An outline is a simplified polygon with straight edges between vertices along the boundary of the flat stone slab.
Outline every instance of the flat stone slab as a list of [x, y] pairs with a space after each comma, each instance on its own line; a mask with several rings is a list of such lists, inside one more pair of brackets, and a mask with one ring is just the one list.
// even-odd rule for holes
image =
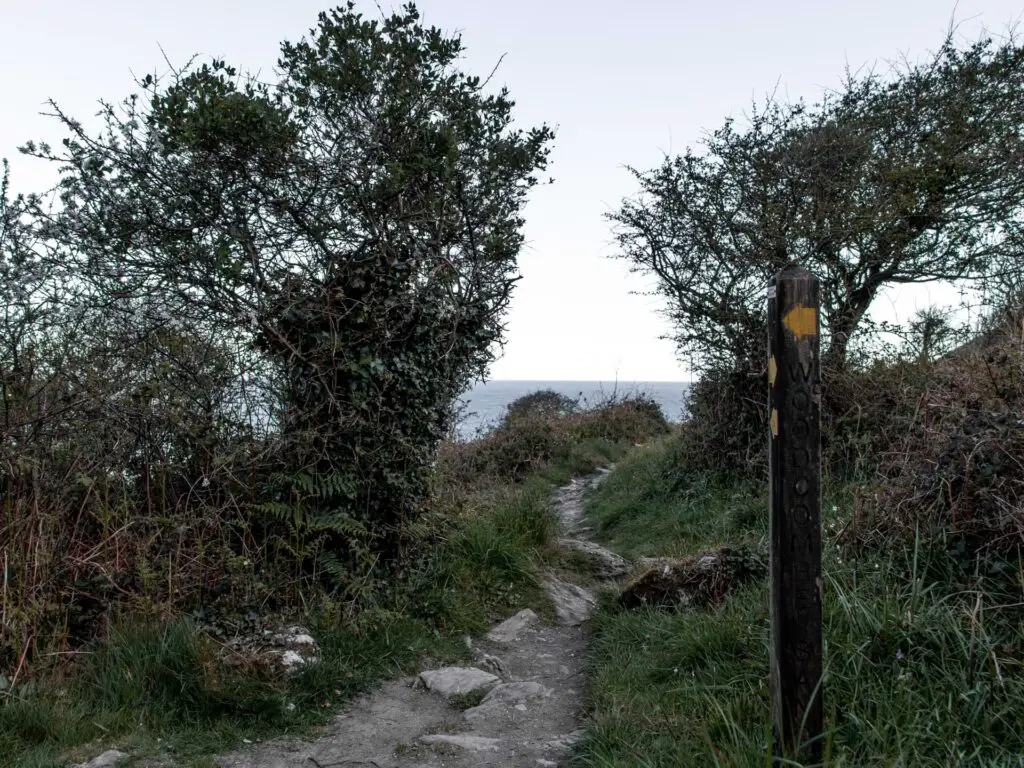
[[441, 669], [424, 671], [419, 674], [418, 679], [424, 687], [449, 699], [454, 696], [465, 695], [490, 690], [501, 683], [501, 679], [495, 675], [474, 667], [446, 667]]
[[527, 608], [517, 613], [491, 629], [485, 636], [488, 641], [499, 643], [511, 643], [519, 639], [527, 629], [537, 626], [539, 619], [536, 613], [532, 610]]
[[578, 626], [588, 618], [596, 605], [596, 597], [591, 591], [577, 585], [562, 581], [553, 577], [549, 577], [542, 584], [554, 604], [557, 623], [562, 626]]
[[441, 744], [453, 746], [476, 752], [489, 751], [497, 751], [501, 742], [500, 739], [462, 734], [435, 734], [422, 736], [420, 742], [426, 744]]
[[539, 683], [531, 681], [510, 682], [495, 687], [486, 695], [480, 704], [465, 711], [463, 717], [469, 723], [479, 723], [506, 711], [511, 708], [524, 712], [527, 708], [524, 703], [531, 700], [546, 699], [552, 695], [552, 689]]

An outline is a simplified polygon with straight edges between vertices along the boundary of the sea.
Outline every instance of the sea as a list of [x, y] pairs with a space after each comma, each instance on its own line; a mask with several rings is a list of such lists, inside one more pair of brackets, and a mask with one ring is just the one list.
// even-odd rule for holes
[[460, 439], [466, 440], [481, 436], [497, 425], [502, 418], [508, 405], [521, 397], [540, 390], [550, 390], [579, 400], [582, 407], [586, 408], [605, 401], [610, 397], [618, 397], [638, 394], [648, 396], [660, 405], [667, 419], [678, 422], [683, 418], [685, 410], [685, 398], [690, 382], [638, 382], [564, 381], [494, 380], [476, 384], [463, 398], [462, 417], [457, 426], [457, 432]]

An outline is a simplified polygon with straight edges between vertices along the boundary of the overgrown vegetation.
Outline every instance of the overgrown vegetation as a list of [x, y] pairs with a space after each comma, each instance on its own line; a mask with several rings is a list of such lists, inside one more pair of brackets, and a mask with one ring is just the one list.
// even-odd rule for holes
[[[480, 632], [523, 607], [550, 612], [538, 581], [539, 565], [556, 557], [550, 546], [557, 525], [549, 507], [553, 485], [622, 457], [633, 443], [651, 436], [653, 423], [666, 427], [649, 402], [620, 401], [570, 417], [535, 414], [550, 434], [604, 434], [581, 441], [561, 440], [557, 450], [532, 459], [530, 475], [522, 474], [517, 451], [491, 453], [486, 464], [477, 463], [475, 443], [443, 446], [427, 511], [407, 534], [410, 552], [387, 586], [374, 590], [374, 603], [351, 604], [345, 593], [309, 593], [305, 605], [242, 613], [242, 608], [203, 604], [189, 615], [173, 617], [124, 612], [108, 631], [90, 638], [76, 649], [72, 662], [40, 666], [7, 682], [0, 704], [0, 763], [21, 766], [53, 766], [73, 758], [89, 756], [114, 744], [137, 755], [170, 755], [189, 764], [206, 765], [208, 754], [265, 734], [303, 730], [324, 720], [338, 705], [382, 679], [413, 670], [429, 660], [454, 661], [465, 655], [464, 634]], [[320, 659], [293, 677], [231, 648], [227, 642], [286, 622], [301, 621], [318, 641]], [[503, 445], [530, 444], [535, 424], [516, 421], [498, 428], [491, 439]]]
[[[1023, 337], [1018, 323], [989, 336], [985, 345], [915, 371], [910, 388], [902, 366], [862, 374], [864, 387], [875, 381], [875, 393], [894, 380], [903, 384], [873, 406], [893, 418], [890, 429], [877, 431], [872, 411], [859, 464], [878, 484], [851, 483], [834, 475], [824, 495], [825, 765], [999, 766], [1016, 764], [1024, 747], [1018, 724], [1024, 716], [1024, 589], [1019, 532], [1020, 452], [1016, 442], [1024, 425], [1001, 414], [1022, 392], [1017, 348]], [[766, 765], [770, 734], [768, 594], [765, 581], [718, 592], [715, 605], [672, 611], [656, 605], [629, 608], [608, 600], [595, 619], [590, 701], [591, 737], [575, 758], [578, 766]], [[615, 550], [633, 556], [691, 556], [725, 547], [749, 547], [765, 553], [767, 496], [764, 482], [756, 475], [711, 471], [701, 460], [700, 426], [690, 421], [674, 434], [628, 455], [591, 501], [587, 512], [602, 539]]]
[[[1005, 593], [994, 592], [981, 575], [946, 574], [948, 581], [914, 572], [907, 560], [844, 561], [832, 553], [825, 563], [826, 711], [826, 765], [998, 766], [1015, 764], [1024, 745], [1017, 724], [1023, 714], [1019, 617]], [[695, 766], [702, 765], [765, 766], [770, 741], [767, 590], [759, 584], [741, 590], [716, 607], [674, 613], [650, 607], [635, 610], [607, 607], [596, 617], [590, 703], [591, 737], [575, 760], [577, 765]]]
[[348, 606], [373, 604], [415, 553], [418, 526], [430, 508], [431, 467], [457, 395], [487, 371], [515, 281], [525, 198], [546, 166], [550, 128], [517, 129], [510, 95], [459, 69], [462, 41], [422, 25], [412, 4], [377, 21], [361, 17], [351, 4], [323, 13], [305, 39], [282, 44], [276, 83], [266, 83], [221, 61], [189, 64], [163, 78], [147, 76], [121, 105], [102, 104], [98, 134], [52, 104], [53, 115], [67, 134], [60, 149], [29, 142], [22, 151], [57, 164], [62, 178], [52, 195], [12, 196], [5, 174], [0, 204], [0, 284], [4, 306], [0, 338], [0, 492], [3, 514], [4, 591], [0, 595], [0, 671], [22, 678], [42, 660], [104, 633], [120, 612], [157, 619], [202, 605], [207, 612], [280, 611], [325, 594]]
[[[994, 316], [973, 342], [934, 362], [917, 359], [875, 364], [833, 380], [833, 398], [846, 397], [852, 408], [827, 424], [824, 511], [825, 765], [999, 766], [1017, 764], [1024, 745], [1017, 723], [1024, 717], [1024, 593], [1021, 527], [1024, 422], [1020, 419], [1024, 380], [1020, 350], [1024, 335], [1019, 309]], [[768, 594], [761, 579], [750, 586], [723, 584], [686, 608], [658, 606], [656, 596], [640, 607], [609, 600], [596, 618], [590, 709], [592, 734], [575, 759], [580, 766], [766, 765], [770, 734]], [[727, 395], [704, 385], [691, 418], [672, 434], [628, 455], [591, 501], [587, 513], [602, 540], [624, 555], [684, 557], [748, 548], [766, 554], [767, 486], [760, 456], [744, 471], [727, 458], [738, 444], [708, 438], [725, 427], [719, 416], [733, 406]]]

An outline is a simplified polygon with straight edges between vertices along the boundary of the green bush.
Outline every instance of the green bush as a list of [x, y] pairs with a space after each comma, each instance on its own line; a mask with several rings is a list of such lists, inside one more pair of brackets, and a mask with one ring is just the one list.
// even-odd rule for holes
[[746, 371], [719, 369], [713, 369], [692, 385], [688, 393], [686, 429], [695, 448], [688, 458], [688, 467], [695, 471], [760, 474], [764, 475], [767, 470], [767, 398], [768, 392], [767, 375], [753, 376]]
[[518, 419], [526, 417], [553, 417], [564, 416], [575, 412], [580, 408], [579, 400], [548, 389], [537, 391], [519, 398], [508, 405], [504, 416], [501, 425], [507, 428]]
[[[462, 39], [424, 24], [413, 3], [380, 19], [364, 17], [351, 2], [320, 14], [306, 38], [282, 43], [273, 84], [218, 60], [190, 63], [162, 79], [147, 75], [119, 106], [101, 109], [95, 134], [60, 109], [54, 112], [65, 138], [55, 149], [28, 141], [25, 151], [53, 162], [59, 171], [59, 211], [41, 216], [32, 196], [10, 199], [6, 165], [0, 183], [0, 298], [8, 308], [0, 322], [0, 502], [11, 520], [0, 638], [0, 666], [5, 669], [99, 634], [117, 612], [180, 615], [200, 603], [230, 611], [244, 605], [274, 606], [331, 591], [357, 602], [381, 585], [367, 585], [404, 559], [408, 531], [430, 507], [431, 464], [448, 427], [453, 399], [494, 360], [522, 243], [522, 208], [545, 167], [553, 133], [548, 126], [518, 127], [510, 95], [461, 69]], [[508, 448], [509, 474], [519, 478], [562, 448], [536, 435]]]

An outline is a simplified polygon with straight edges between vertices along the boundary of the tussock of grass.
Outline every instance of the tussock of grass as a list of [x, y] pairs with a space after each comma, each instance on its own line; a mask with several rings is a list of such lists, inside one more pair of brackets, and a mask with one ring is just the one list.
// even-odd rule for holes
[[684, 555], [722, 542], [756, 538], [766, 530], [763, 512], [766, 496], [756, 483], [739, 482], [727, 476], [686, 475], [680, 467], [686, 436], [677, 434], [636, 449], [603, 484], [588, 505], [588, 517], [596, 526], [599, 536], [615, 550], [627, 557]]
[[550, 507], [551, 486], [539, 477], [519, 486], [502, 489], [480, 498], [463, 513], [463, 518], [443, 540], [437, 550], [424, 555], [410, 576], [404, 606], [409, 615], [422, 618], [450, 633], [474, 633], [484, 631], [495, 620], [526, 606], [540, 607], [545, 600], [536, 575], [540, 549], [550, 542], [558, 526]]
[[[983, 559], [962, 561], [938, 547], [921, 545], [907, 553], [864, 553], [853, 561], [828, 537], [824, 571], [826, 766], [1018, 766], [1024, 746], [1024, 619], [1019, 581], [1020, 562], [995, 570]], [[578, 766], [765, 766], [770, 735], [768, 594], [765, 584], [738, 589], [722, 605], [675, 613], [649, 608], [626, 610], [609, 601], [594, 620], [594, 649], [590, 694], [591, 736], [574, 759]], [[599, 490], [590, 507], [606, 540], [621, 551], [646, 554], [688, 554], [718, 543], [721, 537], [758, 537], [762, 522], [738, 525], [728, 518], [736, 497], [750, 498], [748, 488], [669, 471], [672, 439], [630, 456]], [[846, 518], [853, 499], [837, 490], [825, 507]]]
[[767, 690], [744, 691], [746, 681], [762, 678], [768, 667], [763, 624], [749, 620], [759, 604], [756, 589], [747, 589], [714, 610], [674, 613], [646, 607], [632, 612], [606, 605], [594, 619], [593, 674], [590, 684], [591, 736], [577, 757], [577, 764], [591, 766], [634, 765], [668, 766], [709, 765], [706, 737], [717, 728], [712, 715], [715, 703], [725, 692], [736, 715], [747, 721], [749, 710], [759, 711]]

